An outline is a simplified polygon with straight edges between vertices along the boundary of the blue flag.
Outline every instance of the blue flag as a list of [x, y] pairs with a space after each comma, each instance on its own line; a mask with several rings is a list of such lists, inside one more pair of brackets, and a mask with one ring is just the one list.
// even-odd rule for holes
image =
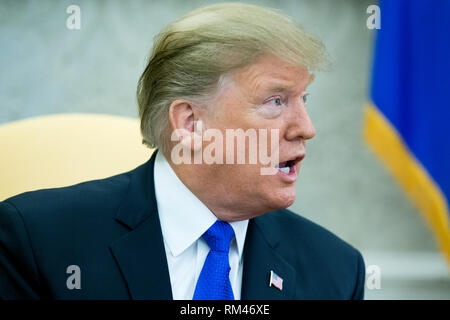
[[448, 201], [450, 194], [450, 0], [382, 0], [379, 4], [381, 16], [381, 28], [377, 31], [374, 55], [370, 101], [367, 105], [364, 129], [365, 138], [376, 154], [380, 157], [435, 231], [440, 246], [450, 263], [450, 234]]

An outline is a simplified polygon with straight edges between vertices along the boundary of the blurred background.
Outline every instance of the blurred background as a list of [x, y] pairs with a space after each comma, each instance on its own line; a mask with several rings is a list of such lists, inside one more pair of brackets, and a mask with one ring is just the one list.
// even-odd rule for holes
[[[366, 299], [450, 299], [450, 280], [446, 261], [438, 246], [434, 233], [385, 167], [363, 140], [363, 107], [369, 96], [375, 32], [367, 27], [367, 6], [378, 3], [374, 0], [321, 0], [250, 1], [246, 2], [280, 9], [325, 43], [334, 65], [330, 71], [316, 74], [316, 79], [310, 88], [309, 112], [318, 134], [308, 145], [308, 155], [302, 166], [296, 201], [291, 209], [327, 228], [360, 250], [365, 258], [366, 267], [377, 265], [381, 273], [380, 289], [366, 287]], [[218, 1], [75, 1], [10, 1], [0, 0], [0, 124], [42, 115], [66, 113], [95, 113], [117, 115], [137, 118], [136, 85], [151, 48], [153, 36], [167, 24], [191, 10]], [[81, 23], [79, 31], [66, 28], [67, 7], [74, 4], [81, 8]]]

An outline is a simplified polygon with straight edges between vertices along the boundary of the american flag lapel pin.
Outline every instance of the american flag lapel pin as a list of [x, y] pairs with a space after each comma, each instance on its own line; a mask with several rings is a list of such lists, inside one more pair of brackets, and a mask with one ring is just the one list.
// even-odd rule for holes
[[276, 274], [272, 269], [270, 272], [270, 278], [269, 287], [272, 286], [273, 286], [282, 291], [283, 278], [282, 278]]

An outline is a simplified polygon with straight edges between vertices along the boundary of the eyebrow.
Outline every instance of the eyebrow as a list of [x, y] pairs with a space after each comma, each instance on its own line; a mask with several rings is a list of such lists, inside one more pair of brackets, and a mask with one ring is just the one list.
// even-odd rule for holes
[[291, 88], [291, 86], [274, 85], [269, 87], [265, 90], [264, 90], [265, 92], [274, 93], [283, 93], [290, 90]]
[[[269, 85], [269, 87], [265, 90], [263, 91], [268, 92], [284, 92], [292, 90], [292, 87], [293, 89], [294, 85], [287, 85], [275, 84], [271, 84], [273, 85]], [[313, 73], [309, 76], [308, 83], [305, 85], [308, 86], [313, 82], [315, 77]]]
[[[292, 89], [294, 87], [290, 85], [286, 85], [274, 84], [270, 86], [264, 91], [268, 92], [272, 92], [276, 93], [280, 92], [280, 93], [288, 91]], [[310, 74], [308, 81], [309, 82], [305, 85], [308, 86], [314, 81], [315, 76], [314, 74]]]

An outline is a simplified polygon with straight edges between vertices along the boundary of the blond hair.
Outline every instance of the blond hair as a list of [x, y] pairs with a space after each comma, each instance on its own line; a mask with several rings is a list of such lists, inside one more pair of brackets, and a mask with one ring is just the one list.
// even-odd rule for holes
[[148, 63], [138, 82], [137, 97], [143, 142], [150, 147], [159, 147], [164, 153], [168, 148], [170, 135], [169, 108], [172, 102], [177, 99], [185, 99], [194, 103], [203, 104], [219, 89], [224, 76], [238, 69], [249, 65], [264, 54], [273, 54], [295, 65], [304, 66], [309, 70], [321, 70], [327, 61], [325, 48], [322, 42], [306, 33], [300, 26], [276, 10], [243, 3], [222, 3], [197, 9], [171, 23], [155, 37], [154, 44]]

